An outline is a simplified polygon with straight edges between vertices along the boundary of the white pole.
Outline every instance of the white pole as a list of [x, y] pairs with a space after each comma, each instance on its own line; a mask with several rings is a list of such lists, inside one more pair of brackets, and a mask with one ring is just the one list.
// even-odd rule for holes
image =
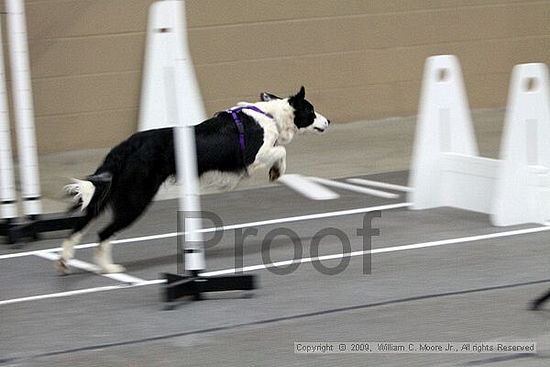
[[[169, 125], [174, 126], [174, 147], [176, 163], [176, 172], [180, 190], [179, 199], [179, 209], [185, 214], [177, 217], [185, 222], [179, 224], [179, 228], [184, 228], [187, 233], [184, 243], [185, 265], [185, 270], [196, 275], [205, 269], [205, 260], [203, 244], [203, 236], [201, 232], [202, 222], [200, 201], [194, 126], [204, 120], [205, 115], [197, 85], [189, 50], [187, 46], [186, 26], [183, 1], [165, 1], [154, 3], [158, 10], [162, 8], [165, 15], [162, 22], [155, 25], [162, 27], [164, 36], [168, 40], [172, 40], [172, 44], [161, 52], [163, 62], [156, 63], [157, 67], [163, 64], [164, 93], [166, 106], [165, 111]], [[174, 23], [167, 27], [170, 21]]]
[[201, 209], [200, 202], [194, 127], [188, 123], [188, 118], [185, 114], [186, 109], [179, 106], [184, 105], [182, 95], [184, 95], [185, 81], [179, 67], [183, 60], [176, 59], [176, 68], [170, 67], [164, 68], [164, 79], [167, 114], [176, 124], [174, 128], [174, 145], [177, 177], [180, 189], [179, 202], [179, 210], [183, 212], [183, 216], [177, 216], [185, 223], [179, 223], [179, 228], [184, 228], [187, 233], [184, 243], [185, 267], [187, 271], [197, 274], [205, 269], [205, 265], [202, 232], [200, 232], [203, 220], [199, 216]]
[[[9, 119], [8, 103], [5, 78], [5, 70], [3, 48], [0, 46], [0, 219], [11, 219], [17, 217], [16, 197], [15, 183], [13, 169], [13, 161], [11, 147], [11, 139]], [[2, 40], [1, 27], [0, 23], [0, 45]]]
[[12, 76], [12, 84], [15, 112], [18, 149], [22, 195], [22, 199], [24, 203], [24, 212], [28, 217], [41, 214], [40, 188], [34, 118], [33, 104], [26, 28], [24, 0], [6, 0], [7, 19]]

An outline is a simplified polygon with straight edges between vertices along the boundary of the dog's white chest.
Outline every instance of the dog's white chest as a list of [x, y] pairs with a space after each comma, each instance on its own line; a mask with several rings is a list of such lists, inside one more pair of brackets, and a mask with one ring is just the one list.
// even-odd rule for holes
[[241, 173], [228, 172], [216, 171], [207, 171], [202, 174], [200, 178], [200, 183], [201, 189], [206, 190], [215, 189], [219, 190], [228, 191], [234, 189], [245, 175]]

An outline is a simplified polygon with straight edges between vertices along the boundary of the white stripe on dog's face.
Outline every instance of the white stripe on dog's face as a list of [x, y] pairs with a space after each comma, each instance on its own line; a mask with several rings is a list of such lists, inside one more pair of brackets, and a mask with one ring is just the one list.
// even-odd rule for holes
[[300, 132], [305, 132], [318, 134], [322, 134], [327, 130], [330, 123], [330, 122], [327, 118], [320, 114], [316, 112], [315, 113], [315, 118], [312, 124], [308, 126], [305, 128], [299, 129]]
[[[298, 133], [308, 133], [321, 134], [326, 131], [330, 123], [328, 119], [315, 111], [313, 106], [309, 101], [305, 99], [305, 89], [303, 86], [296, 95], [283, 99], [267, 92], [263, 92], [260, 96], [262, 101], [267, 102], [278, 100], [283, 100], [288, 101], [288, 103], [293, 110], [293, 114], [292, 118], [294, 126], [291, 130]], [[289, 142], [291, 138], [284, 140]]]

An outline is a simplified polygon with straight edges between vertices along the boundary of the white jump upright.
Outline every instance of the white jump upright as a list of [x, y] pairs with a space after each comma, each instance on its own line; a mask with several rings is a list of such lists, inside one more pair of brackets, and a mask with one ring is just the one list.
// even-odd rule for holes
[[6, 97], [5, 75], [3, 52], [0, 52], [0, 220], [0, 235], [7, 237], [8, 243], [15, 243], [25, 238], [31, 238], [36, 239], [40, 233], [70, 229], [79, 220], [78, 216], [61, 213], [42, 214], [41, 195], [32, 90], [31, 83], [29, 54], [27, 37], [24, 0], [5, 0], [10, 63], [15, 123], [15, 130], [17, 139], [20, 186], [21, 192], [20, 197], [23, 204], [23, 210], [25, 217], [18, 217], [16, 206], [17, 195], [15, 189], [10, 139], [10, 129], [8, 119], [8, 105]]
[[33, 105], [26, 26], [24, 0], [6, 0], [7, 22], [11, 65], [13, 97], [14, 101], [21, 184], [22, 198], [24, 205], [24, 214], [30, 217], [40, 215], [42, 211], [40, 195], [41, 195], [39, 176]]
[[495, 188], [493, 208], [493, 221], [495, 225], [502, 226], [518, 224], [527, 222], [544, 223], [550, 220], [550, 103], [547, 65], [540, 63], [516, 65], [513, 70], [510, 87], [500, 156], [501, 160], [498, 175], [499, 179]]
[[175, 68], [185, 82], [185, 86], [178, 97], [178, 106], [185, 110], [186, 123], [195, 125], [205, 120], [206, 115], [200, 91], [194, 69], [188, 45], [184, 0], [167, 0], [154, 2], [150, 7], [149, 13], [146, 44], [138, 127], [140, 131], [163, 127], [176, 126], [176, 122], [170, 119], [167, 113], [167, 101], [169, 97], [164, 94], [170, 89], [165, 86], [164, 72], [165, 68]]
[[168, 67], [164, 69], [165, 79], [165, 86], [171, 89], [172, 93], [166, 93], [168, 100], [166, 105], [168, 114], [177, 124], [174, 128], [174, 143], [175, 147], [177, 180], [180, 188], [179, 209], [183, 214], [177, 218], [185, 223], [179, 223], [179, 228], [184, 228], [186, 232], [185, 237], [185, 246], [183, 250], [185, 258], [185, 270], [197, 274], [205, 269], [202, 229], [202, 219], [197, 215], [201, 212], [199, 183], [198, 176], [194, 127], [185, 123], [186, 119], [185, 110], [179, 107], [177, 102], [183, 93], [185, 81], [180, 73], [174, 68]]
[[139, 128], [143, 130], [170, 126], [174, 127], [177, 178], [179, 185], [179, 210], [185, 214], [179, 218], [186, 222], [180, 224], [180, 228], [185, 228], [187, 233], [185, 237], [185, 267], [187, 271], [198, 273], [205, 269], [204, 251], [202, 247], [203, 237], [201, 231], [202, 218], [188, 217], [187, 212], [196, 215], [201, 212], [194, 130], [193, 126], [204, 120], [206, 116], [187, 44], [185, 9], [184, 2], [179, 0], [170, 1], [158, 1], [152, 4], [150, 9], [141, 102]]
[[[179, 211], [184, 214], [177, 218], [185, 223], [179, 223], [179, 228], [184, 228], [186, 232], [183, 252], [185, 256], [185, 270], [196, 275], [205, 269], [202, 229], [202, 219], [198, 216], [201, 211], [200, 196], [194, 129], [194, 125], [204, 120], [205, 116], [199, 91], [189, 79], [196, 80], [187, 47], [186, 26], [184, 12], [184, 1], [159, 1], [151, 4], [147, 46], [148, 59], [146, 58], [141, 110], [142, 114], [140, 122], [142, 129], [170, 126], [174, 126], [174, 142], [177, 178], [179, 186]], [[161, 104], [159, 98], [164, 98]]]
[[[490, 185], [479, 185], [483, 182], [476, 182], [474, 186], [485, 190], [464, 188], [464, 181], [483, 179], [476, 175], [468, 175], [449, 168], [458, 160], [478, 156], [478, 150], [460, 65], [457, 58], [451, 55], [429, 57], [425, 64], [417, 123], [410, 182], [410, 186], [414, 188], [408, 195], [413, 209], [423, 209], [442, 206], [457, 206], [473, 210], [488, 211], [490, 207], [489, 201], [485, 198]], [[481, 161], [480, 170], [482, 174], [485, 169]]]
[[490, 214], [493, 225], [502, 226], [532, 222], [543, 223], [550, 219], [550, 145], [550, 116], [548, 112], [548, 76], [545, 64], [530, 64], [518, 65], [514, 68], [510, 90], [509, 107], [506, 116], [499, 160], [479, 156], [471, 117], [459, 63], [455, 56], [443, 55], [428, 58], [425, 66], [412, 162], [410, 181], [411, 191], [408, 196], [412, 209], [424, 209], [445, 206], [453, 207]]
[[[17, 211], [16, 202], [17, 198], [16, 193], [13, 166], [13, 160], [11, 146], [11, 139], [9, 118], [9, 114], [4, 61], [3, 48], [0, 47], [0, 219], [10, 221], [17, 217]], [[1, 23], [0, 26], [0, 44], [2, 39], [1, 32]]]
[[161, 38], [156, 38], [162, 45], [149, 43], [148, 48], [155, 48], [155, 60], [146, 67], [144, 80], [148, 80], [150, 84], [145, 83], [142, 102], [149, 105], [142, 109], [142, 129], [158, 127], [149, 124], [157, 116], [150, 107], [155, 103], [153, 97], [156, 93], [164, 98], [162, 102], [158, 101], [163, 109], [158, 116], [163, 118], [163, 126], [174, 126], [174, 145], [177, 177], [180, 185], [179, 208], [183, 215], [178, 215], [178, 220], [185, 221], [177, 227], [185, 229], [183, 245], [183, 251], [185, 258], [185, 274], [165, 274], [166, 282], [163, 286], [166, 308], [172, 308], [174, 301], [181, 297], [192, 296], [197, 300], [202, 298], [202, 293], [235, 290], [251, 290], [255, 288], [255, 276], [239, 274], [214, 277], [205, 277], [200, 275], [205, 269], [205, 252], [202, 231], [202, 221], [194, 126], [204, 120], [205, 116], [201, 98], [198, 89], [190, 80], [196, 80], [187, 46], [182, 48], [181, 41], [186, 40], [186, 33], [183, 10], [184, 1], [159, 1], [151, 6], [153, 19], [150, 23], [150, 32], [160, 29]]

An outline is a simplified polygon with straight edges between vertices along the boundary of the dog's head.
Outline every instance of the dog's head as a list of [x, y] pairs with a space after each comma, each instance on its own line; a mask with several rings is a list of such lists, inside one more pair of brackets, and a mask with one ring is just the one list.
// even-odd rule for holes
[[[302, 86], [299, 92], [295, 95], [291, 96], [286, 99], [293, 110], [294, 118], [294, 124], [299, 133], [307, 133], [305, 132], [320, 134], [324, 133], [327, 129], [330, 123], [328, 119], [315, 111], [313, 106], [309, 101], [305, 99], [305, 88]], [[281, 98], [267, 92], [263, 92], [260, 96], [262, 101], [280, 100]]]

